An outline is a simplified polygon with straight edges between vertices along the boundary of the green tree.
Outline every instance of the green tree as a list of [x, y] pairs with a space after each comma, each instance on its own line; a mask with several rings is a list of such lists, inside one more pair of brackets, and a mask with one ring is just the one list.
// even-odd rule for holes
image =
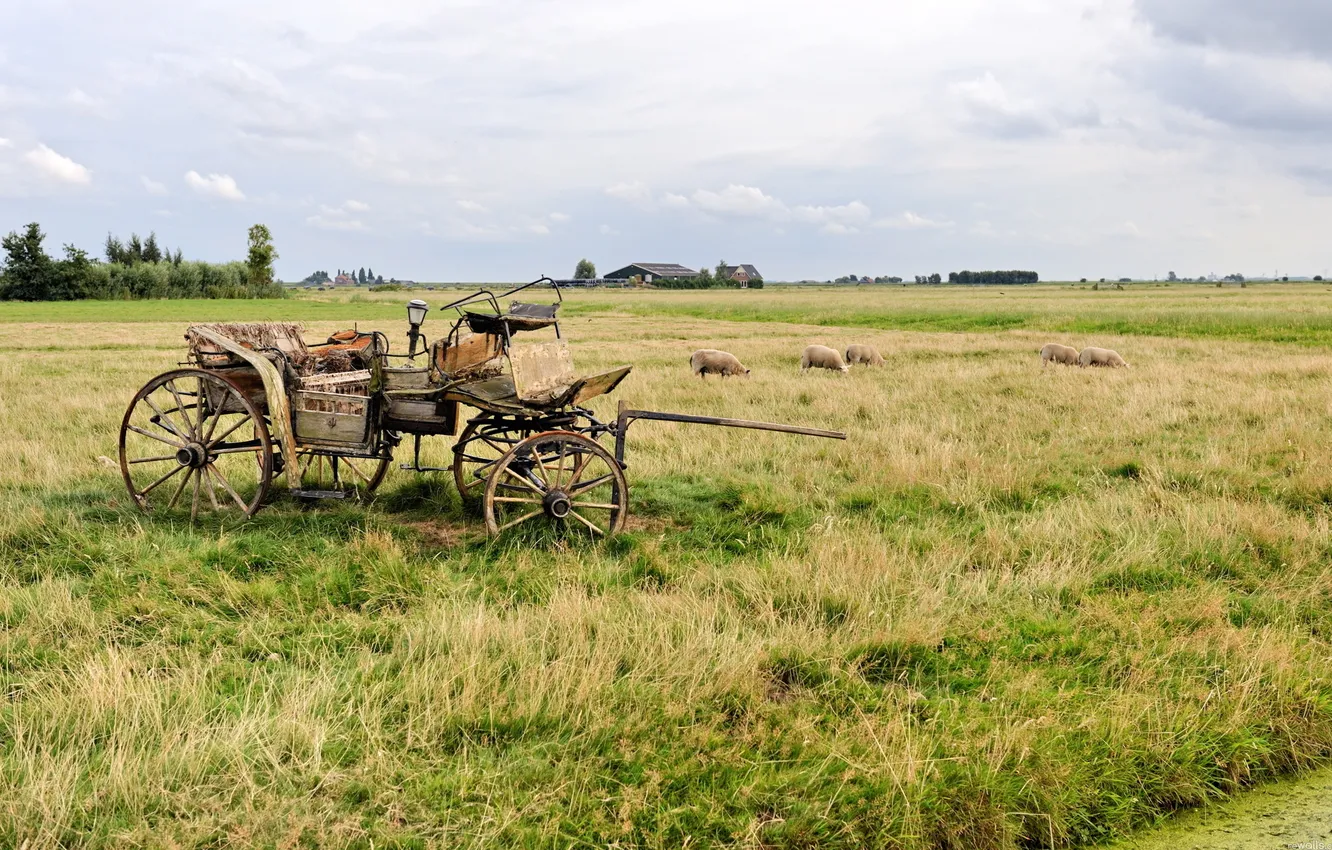
[[262, 224], [256, 224], [248, 230], [248, 248], [246, 264], [248, 270], [251, 286], [260, 287], [270, 286], [274, 280], [274, 263], [279, 256], [272, 242], [272, 235], [268, 227]]
[[365, 285], [367, 282], [367, 277], [365, 267], [360, 267], [358, 274], [358, 280], [360, 285]]
[[597, 278], [595, 265], [589, 260], [584, 258], [579, 260], [576, 266], [573, 277], [576, 280], [588, 280]]
[[45, 237], [38, 223], [34, 222], [27, 225], [22, 233], [12, 232], [0, 242], [5, 255], [3, 266], [0, 270], [0, 296], [6, 300], [38, 301], [48, 299], [56, 270], [50, 257], [46, 254], [42, 244]]
[[157, 241], [155, 232], [150, 232], [149, 236], [143, 244], [143, 260], [146, 262], [160, 262], [163, 256], [162, 251]]
[[128, 264], [132, 264], [142, 262], [144, 257], [144, 247], [141, 240], [136, 233], [132, 233], [126, 244]]
[[372, 268], [367, 268], [366, 276], [368, 281], [373, 281], [377, 278]]
[[725, 281], [729, 275], [726, 274], [727, 266], [725, 259], [718, 261], [715, 271], [715, 277], [717, 281]]
[[700, 270], [699, 277], [700, 281], [707, 283], [711, 283], [713, 280], [713, 275], [711, 270], [704, 265]]

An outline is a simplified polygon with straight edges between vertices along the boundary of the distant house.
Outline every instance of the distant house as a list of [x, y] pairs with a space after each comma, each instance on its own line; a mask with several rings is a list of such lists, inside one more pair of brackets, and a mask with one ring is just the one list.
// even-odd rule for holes
[[640, 277], [646, 284], [657, 278], [688, 278], [697, 277], [699, 272], [678, 264], [664, 263], [635, 263], [614, 271], [604, 274], [602, 279], [609, 280], [623, 281], [635, 277]]
[[358, 282], [356, 278], [346, 274], [338, 274], [332, 282], [332, 286], [356, 286]]
[[723, 266], [723, 278], [736, 281], [741, 284], [741, 288], [747, 288], [750, 281], [758, 280], [762, 280], [762, 276], [753, 264], [741, 264], [734, 266]]

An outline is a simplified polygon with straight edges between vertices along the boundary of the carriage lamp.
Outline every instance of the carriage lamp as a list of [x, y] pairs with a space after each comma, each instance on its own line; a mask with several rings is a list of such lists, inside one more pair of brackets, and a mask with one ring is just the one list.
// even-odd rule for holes
[[426, 302], [420, 299], [412, 299], [407, 306], [408, 320], [410, 325], [409, 336], [409, 345], [408, 358], [414, 357], [417, 343], [420, 338], [420, 326], [425, 320], [429, 308]]

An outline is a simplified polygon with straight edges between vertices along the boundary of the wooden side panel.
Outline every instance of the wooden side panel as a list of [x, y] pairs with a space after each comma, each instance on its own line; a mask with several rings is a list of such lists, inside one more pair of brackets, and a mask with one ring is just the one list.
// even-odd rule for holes
[[571, 352], [565, 340], [532, 344], [511, 344], [510, 357], [516, 394], [519, 399], [525, 402], [543, 403], [563, 394], [576, 380]]
[[451, 379], [457, 379], [481, 372], [491, 371], [493, 367], [503, 365], [498, 362], [502, 352], [500, 337], [494, 334], [469, 334], [460, 338], [452, 345], [447, 345], [447, 340], [437, 344], [435, 348], [435, 366], [444, 377]]
[[363, 415], [352, 415], [311, 411], [296, 411], [295, 416], [295, 425], [296, 435], [302, 446], [314, 443], [334, 443], [346, 445], [360, 445], [366, 442], [368, 427], [368, 418]]
[[632, 366], [624, 366], [582, 379], [578, 382], [571, 404], [579, 404], [588, 399], [611, 392], [631, 371]]
[[384, 389], [388, 391], [401, 390], [418, 390], [430, 388], [429, 368], [400, 368], [392, 367], [383, 369], [384, 383]]

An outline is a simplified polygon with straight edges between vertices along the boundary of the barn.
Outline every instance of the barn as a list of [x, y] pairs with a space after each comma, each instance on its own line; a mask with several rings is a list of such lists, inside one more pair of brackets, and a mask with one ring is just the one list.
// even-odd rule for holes
[[607, 280], [627, 280], [634, 277], [640, 277], [645, 283], [649, 283], [658, 278], [690, 278], [699, 276], [699, 272], [678, 264], [668, 263], [634, 263], [602, 276]]

